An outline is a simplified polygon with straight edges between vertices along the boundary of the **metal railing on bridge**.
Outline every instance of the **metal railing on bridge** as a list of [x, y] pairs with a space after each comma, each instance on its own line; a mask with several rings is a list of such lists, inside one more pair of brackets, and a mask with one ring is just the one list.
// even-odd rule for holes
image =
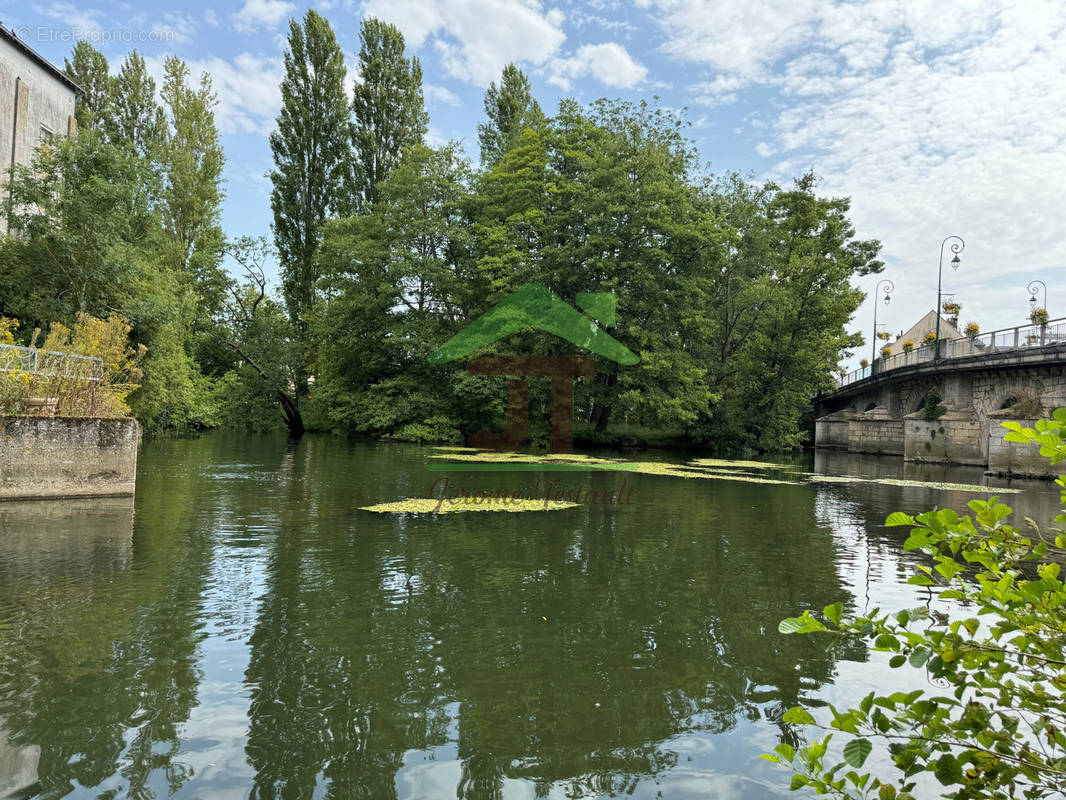
[[[940, 360], [1034, 348], [1066, 342], [1066, 317], [1053, 320], [1042, 326], [1029, 324], [958, 339], [945, 339], [940, 342]], [[851, 372], [835, 380], [836, 388], [840, 389], [853, 383], [899, 368], [933, 361], [936, 349], [935, 344], [919, 346], [910, 351], [894, 354], [887, 358], [878, 358], [875, 363]]]
[[0, 372], [19, 372], [45, 377], [76, 379], [97, 382], [101, 381], [104, 375], [102, 358], [6, 344], [0, 344]]

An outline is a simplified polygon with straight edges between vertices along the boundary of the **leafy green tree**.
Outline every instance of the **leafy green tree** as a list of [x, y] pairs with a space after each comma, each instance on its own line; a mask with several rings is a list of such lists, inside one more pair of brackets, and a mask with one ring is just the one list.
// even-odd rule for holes
[[[590, 423], [603, 432], [616, 414], [635, 422], [676, 426], [694, 422], [698, 410], [705, 405], [702, 367], [689, 356], [679, 335], [689, 322], [681, 316], [700, 304], [693, 298], [692, 230], [695, 222], [688, 179], [693, 156], [675, 117], [647, 106], [601, 101], [589, 113], [567, 100], [544, 132], [525, 128], [518, 141], [482, 179], [477, 200], [478, 266], [493, 302], [526, 281], [539, 281], [569, 303], [583, 291], [612, 291], [617, 299], [618, 324], [610, 333], [642, 358], [639, 366], [622, 368], [610, 362], [598, 364], [596, 378], [581, 385], [577, 395], [577, 407], [591, 407]], [[538, 337], [522, 345], [535, 353], [556, 352], [561, 344]]]
[[144, 59], [136, 50], [126, 57], [118, 74], [111, 83], [110, 114], [105, 129], [110, 142], [126, 146], [140, 158], [151, 160], [159, 160], [166, 130], [166, 121], [163, 110], [156, 100], [156, 83], [149, 73]]
[[[889, 654], [889, 666], [924, 670], [944, 690], [868, 694], [856, 708], [831, 711], [819, 721], [804, 707], [795, 706], [783, 716], [786, 723], [814, 726], [829, 731], [828, 735], [797, 750], [785, 743], [763, 757], [793, 768], [792, 788], [843, 797], [911, 800], [920, 795], [916, 777], [930, 772], [949, 797], [959, 800], [989, 800], [1008, 797], [1041, 798], [1062, 797], [1066, 789], [1066, 660], [1066, 587], [1060, 573], [1066, 550], [1066, 536], [1060, 530], [1045, 534], [1029, 519], [1025, 530], [1008, 524], [1012, 509], [994, 499], [970, 501], [973, 517], [944, 508], [913, 516], [900, 512], [889, 515], [886, 525], [910, 529], [903, 549], [923, 552], [930, 561], [918, 567], [908, 583], [927, 587], [948, 604], [885, 613], [878, 609], [854, 618], [846, 617], [840, 602], [825, 608], [821, 620], [808, 612], [780, 622], [781, 633], [831, 633], [869, 643], [873, 650]], [[1036, 445], [1054, 464], [1066, 459], [1066, 409], [1058, 409], [1051, 420], [1038, 421], [1034, 430], [1007, 421], [1008, 441]], [[860, 772], [876, 742], [886, 744], [897, 774], [894, 779]], [[850, 735], [841, 751], [829, 749], [837, 733]], [[1066, 479], [1058, 478], [1063, 500], [1066, 505]], [[1055, 522], [1066, 522], [1064, 513]]]
[[814, 194], [815, 180], [809, 173], [798, 180], [794, 190], [784, 191], [772, 184], [754, 188], [733, 175], [708, 188], [707, 203], [721, 233], [719, 259], [705, 269], [703, 285], [710, 301], [698, 346], [711, 369], [710, 388], [721, 400], [708, 409], [698, 434], [715, 447], [757, 449], [796, 444], [802, 435], [801, 416], [809, 405], [805, 400], [827, 386], [842, 355], [862, 341], [858, 334], [849, 334], [845, 327], [864, 296], [851, 285], [852, 278], [880, 271], [879, 242], [858, 240], [847, 216], [850, 204], [848, 198], [820, 198]]
[[111, 115], [112, 82], [106, 57], [88, 42], [80, 39], [75, 45], [71, 58], [64, 60], [64, 73], [84, 90], [76, 98], [75, 117], [79, 130], [97, 129], [106, 126]]
[[47, 327], [52, 321], [72, 322], [79, 311], [100, 316], [124, 307], [138, 290], [139, 282], [146, 272], [158, 219], [139, 188], [147, 178], [142, 163], [104, 141], [100, 131], [85, 129], [78, 137], [59, 141], [38, 151], [31, 167], [16, 168], [10, 187], [13, 202], [8, 220], [13, 235], [0, 243], [0, 284], [5, 288], [1, 299], [3, 313], [23, 320], [24, 328]]
[[493, 81], [485, 93], [484, 106], [488, 121], [477, 126], [482, 166], [486, 168], [493, 166], [508, 151], [516, 144], [522, 132], [527, 128], [541, 129], [547, 120], [533, 95], [528, 78], [518, 67], [511, 63], [504, 67], [499, 86]]
[[240, 427], [264, 428], [270, 426], [262, 412], [274, 406], [273, 416], [279, 407], [291, 434], [298, 435], [304, 432], [304, 420], [293, 387], [303, 366], [303, 349], [294, 325], [278, 302], [268, 294], [265, 267], [274, 254], [266, 239], [243, 236], [227, 244], [227, 252], [244, 272], [242, 278], [230, 285], [229, 296], [216, 321], [221, 339], [238, 357], [238, 365], [224, 385], [235, 394], [227, 412], [232, 422], [234, 410], [251, 408], [259, 414], [259, 419], [240, 419]]
[[218, 268], [224, 240], [219, 222], [223, 192], [221, 186], [224, 157], [214, 117], [214, 107], [218, 104], [209, 75], [203, 72], [197, 85], [190, 85], [188, 67], [178, 58], [170, 56], [165, 63], [165, 75], [161, 94], [166, 115], [167, 127], [162, 160], [165, 181], [160, 206], [164, 229], [172, 244], [167, 253], [169, 265], [177, 271], [187, 271], [208, 278]]
[[350, 163], [348, 107], [344, 89], [345, 73], [343, 57], [330, 24], [313, 10], [308, 10], [302, 24], [292, 19], [285, 59], [285, 75], [281, 85], [282, 107], [277, 120], [277, 129], [269, 137], [275, 166], [270, 175], [273, 186], [271, 197], [274, 238], [279, 256], [284, 298], [291, 318], [305, 328], [317, 298], [318, 275], [315, 258], [324, 221], [350, 205], [345, 195], [345, 182]]
[[404, 38], [398, 28], [375, 18], [367, 17], [362, 20], [358, 58], [359, 80], [355, 86], [352, 104], [354, 160], [352, 193], [357, 209], [367, 211], [378, 198], [378, 184], [386, 179], [398, 163], [407, 149], [422, 142], [428, 123], [428, 115], [425, 110], [422, 83], [422, 69], [418, 57], [404, 57]]
[[369, 214], [331, 221], [325, 227], [321, 258], [333, 297], [318, 328], [321, 387], [316, 387], [336, 424], [371, 433], [397, 435], [402, 438], [457, 439], [464, 417], [461, 396], [472, 390], [492, 407], [479, 382], [471, 380], [459, 366], [441, 370], [428, 364], [427, 355], [467, 320], [472, 265], [469, 256], [470, 233], [465, 209], [469, 195], [469, 168], [454, 145], [435, 150], [420, 145], [412, 147], [381, 188], [380, 199]]

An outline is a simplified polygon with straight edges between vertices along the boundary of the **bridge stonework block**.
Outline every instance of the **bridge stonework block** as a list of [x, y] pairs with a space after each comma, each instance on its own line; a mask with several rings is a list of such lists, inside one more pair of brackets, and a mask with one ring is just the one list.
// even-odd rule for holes
[[[1066, 461], [1053, 465], [1039, 453], [1039, 445], [1032, 443], [1016, 443], [1005, 441], [1007, 430], [997, 426], [990, 431], [988, 446], [988, 472], [996, 475], [1025, 476], [1052, 478], [1066, 473]], [[1035, 423], [1036, 419], [1019, 419], [1018, 423], [1031, 428]]]
[[910, 461], [976, 465], [985, 465], [986, 461], [982, 440], [982, 424], [975, 416], [957, 413], [947, 414], [935, 421], [912, 417], [904, 420], [904, 461]]

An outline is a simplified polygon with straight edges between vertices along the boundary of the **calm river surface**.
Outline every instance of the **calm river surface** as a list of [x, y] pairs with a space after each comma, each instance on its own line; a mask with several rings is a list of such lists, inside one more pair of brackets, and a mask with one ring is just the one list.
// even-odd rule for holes
[[[876, 483], [808, 483], [801, 471], [985, 484], [980, 469], [906, 468], [900, 460], [821, 454], [793, 459], [800, 471], [764, 473], [796, 485], [626, 475], [629, 504], [532, 513], [476, 513], [441, 516], [376, 515], [359, 506], [425, 496], [442, 476], [471, 489], [533, 489], [538, 479], [608, 490], [620, 488], [624, 477], [608, 473], [435, 472], [426, 468], [428, 448], [309, 436], [294, 446], [283, 438], [212, 435], [199, 439], [145, 443], [135, 499], [0, 505], [0, 797], [342, 798], [764, 798], [788, 796], [789, 773], [758, 758], [791, 732], [777, 720], [782, 710], [804, 699], [844, 703], [917, 677], [887, 667], [880, 655], [824, 637], [786, 637], [776, 631], [780, 618], [843, 599], [852, 609], [901, 608], [924, 603], [927, 590], [905, 584], [914, 562], [902, 550], [903, 533], [880, 524], [891, 511], [963, 506], [970, 493]], [[1023, 490], [1003, 500], [1043, 524], [1057, 514], [1058, 488], [1045, 482], [996, 482]]]

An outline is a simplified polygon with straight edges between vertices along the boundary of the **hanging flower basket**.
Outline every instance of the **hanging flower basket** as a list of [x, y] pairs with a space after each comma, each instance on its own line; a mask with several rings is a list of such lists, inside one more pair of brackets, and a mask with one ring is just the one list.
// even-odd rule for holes
[[913, 340], [907, 340], [902, 344], [902, 348], [904, 352], [910, 352], [915, 349], [915, 344]]
[[952, 316], [957, 316], [961, 310], [961, 304], [951, 301], [943, 303], [942, 307], [944, 312]]
[[976, 322], [969, 322], [966, 326], [965, 331], [965, 335], [971, 339], [975, 339], [980, 333], [980, 328]]
[[1049, 315], [1046, 309], [1036, 309], [1029, 316], [1030, 321], [1035, 325], [1045, 326], [1049, 320]]
[[891, 333], [886, 331], [881, 331], [876, 334], [878, 339], [884, 341], [888, 341], [891, 337]]
[[893, 351], [890, 347], [886, 347], [882, 349], [881, 354], [882, 359], [888, 359], [893, 355]]
[[924, 335], [923, 340], [923, 344], [927, 346], [933, 345], [936, 341], [937, 337], [935, 332], [930, 331]]
[[863, 358], [860, 362], [860, 366], [864, 369], [868, 367], [870, 363], [868, 359]]

